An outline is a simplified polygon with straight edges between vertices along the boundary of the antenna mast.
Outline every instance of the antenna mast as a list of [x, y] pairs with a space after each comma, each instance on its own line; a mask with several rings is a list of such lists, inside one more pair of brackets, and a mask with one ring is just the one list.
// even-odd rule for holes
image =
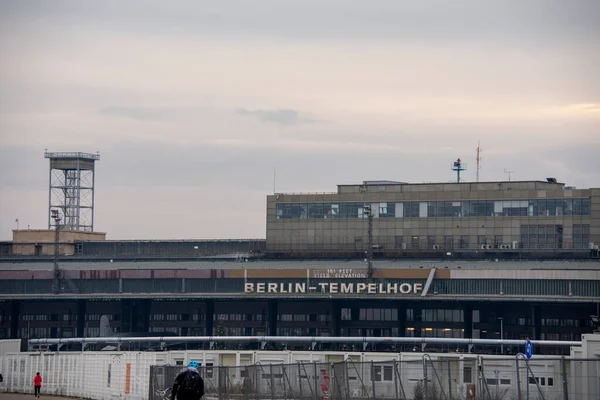
[[480, 143], [478, 140], [478, 145], [476, 151], [477, 154], [476, 159], [477, 164], [476, 169], [476, 182], [479, 182], [479, 171], [481, 167], [480, 160], [481, 162], [481, 158], [480, 154], [482, 151], [482, 149], [480, 147]]
[[462, 162], [460, 158], [452, 164], [451, 170], [456, 172], [457, 174], [457, 183], [460, 183], [460, 174], [461, 172], [466, 170], [466, 164]]

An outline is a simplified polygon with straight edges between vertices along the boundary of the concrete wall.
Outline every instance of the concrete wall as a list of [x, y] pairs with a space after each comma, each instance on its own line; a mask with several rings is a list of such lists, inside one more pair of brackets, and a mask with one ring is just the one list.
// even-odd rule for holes
[[[13, 230], [12, 255], [54, 255], [55, 230]], [[106, 233], [96, 232], [73, 231], [69, 230], [60, 230], [60, 236], [59, 253], [62, 255], [75, 253], [74, 241], [102, 241], [106, 239]]]

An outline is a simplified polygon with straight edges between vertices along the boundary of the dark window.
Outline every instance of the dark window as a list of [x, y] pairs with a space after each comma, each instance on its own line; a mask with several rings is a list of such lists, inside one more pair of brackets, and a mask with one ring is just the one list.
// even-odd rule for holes
[[451, 236], [446, 236], [445, 239], [445, 248], [448, 249], [453, 249], [454, 245], [453, 237]]
[[411, 248], [414, 249], [419, 249], [419, 237], [417, 236], [412, 236], [411, 241]]
[[404, 247], [404, 240], [403, 236], [395, 236], [395, 248], [398, 249], [403, 249]]
[[404, 217], [407, 218], [415, 218], [419, 217], [419, 203], [417, 202], [406, 202], [408, 203], [404, 203]]
[[463, 372], [464, 378], [464, 383], [472, 383], [472, 367], [470, 366], [464, 366]]

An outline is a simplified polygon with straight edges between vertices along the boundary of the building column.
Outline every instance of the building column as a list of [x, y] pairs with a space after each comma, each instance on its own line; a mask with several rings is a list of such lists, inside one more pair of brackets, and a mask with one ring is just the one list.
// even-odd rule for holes
[[120, 299], [121, 307], [121, 318], [120, 333], [127, 333], [132, 332], [132, 300], [128, 299]]
[[398, 311], [398, 336], [402, 337], [406, 336], [406, 302], [398, 302], [397, 313]]
[[10, 335], [9, 337], [13, 339], [17, 339], [21, 337], [19, 330], [20, 326], [19, 322], [21, 301], [17, 300], [10, 300], [10, 312], [11, 316], [10, 331]]
[[139, 300], [136, 300], [135, 305], [135, 315], [134, 313], [135, 321], [135, 332], [149, 332], [149, 325], [151, 305], [152, 300], [148, 299], [143, 299]]
[[341, 306], [339, 301], [333, 300], [331, 303], [331, 330], [330, 335], [336, 337], [340, 336], [340, 330], [341, 310]]
[[212, 336], [213, 334], [214, 316], [214, 300], [206, 300], [205, 305], [205, 335], [208, 336]]
[[533, 305], [535, 306], [532, 306], [532, 318], [533, 326], [532, 339], [535, 340], [540, 340], [541, 336], [541, 306], [537, 305]]
[[275, 300], [268, 300], [268, 330], [267, 335], [272, 336], [276, 336], [277, 334], [277, 301]]
[[464, 321], [463, 325], [464, 333], [464, 338], [469, 338], [469, 339], [473, 337], [473, 317], [472, 319], [473, 311], [473, 306], [470, 304], [466, 304], [468, 305], [465, 305], [463, 310], [464, 314]]
[[77, 314], [76, 333], [76, 337], [77, 337], [81, 338], [85, 336], [85, 326], [86, 304], [86, 300], [78, 300], [77, 303]]

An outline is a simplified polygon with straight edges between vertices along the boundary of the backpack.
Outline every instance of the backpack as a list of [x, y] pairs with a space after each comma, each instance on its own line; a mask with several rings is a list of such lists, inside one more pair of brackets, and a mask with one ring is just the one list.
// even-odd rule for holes
[[[201, 378], [199, 374], [193, 371], [188, 371], [185, 376], [178, 391], [184, 395], [194, 395], [199, 391], [200, 387]], [[204, 395], [201, 392], [200, 395]]]

